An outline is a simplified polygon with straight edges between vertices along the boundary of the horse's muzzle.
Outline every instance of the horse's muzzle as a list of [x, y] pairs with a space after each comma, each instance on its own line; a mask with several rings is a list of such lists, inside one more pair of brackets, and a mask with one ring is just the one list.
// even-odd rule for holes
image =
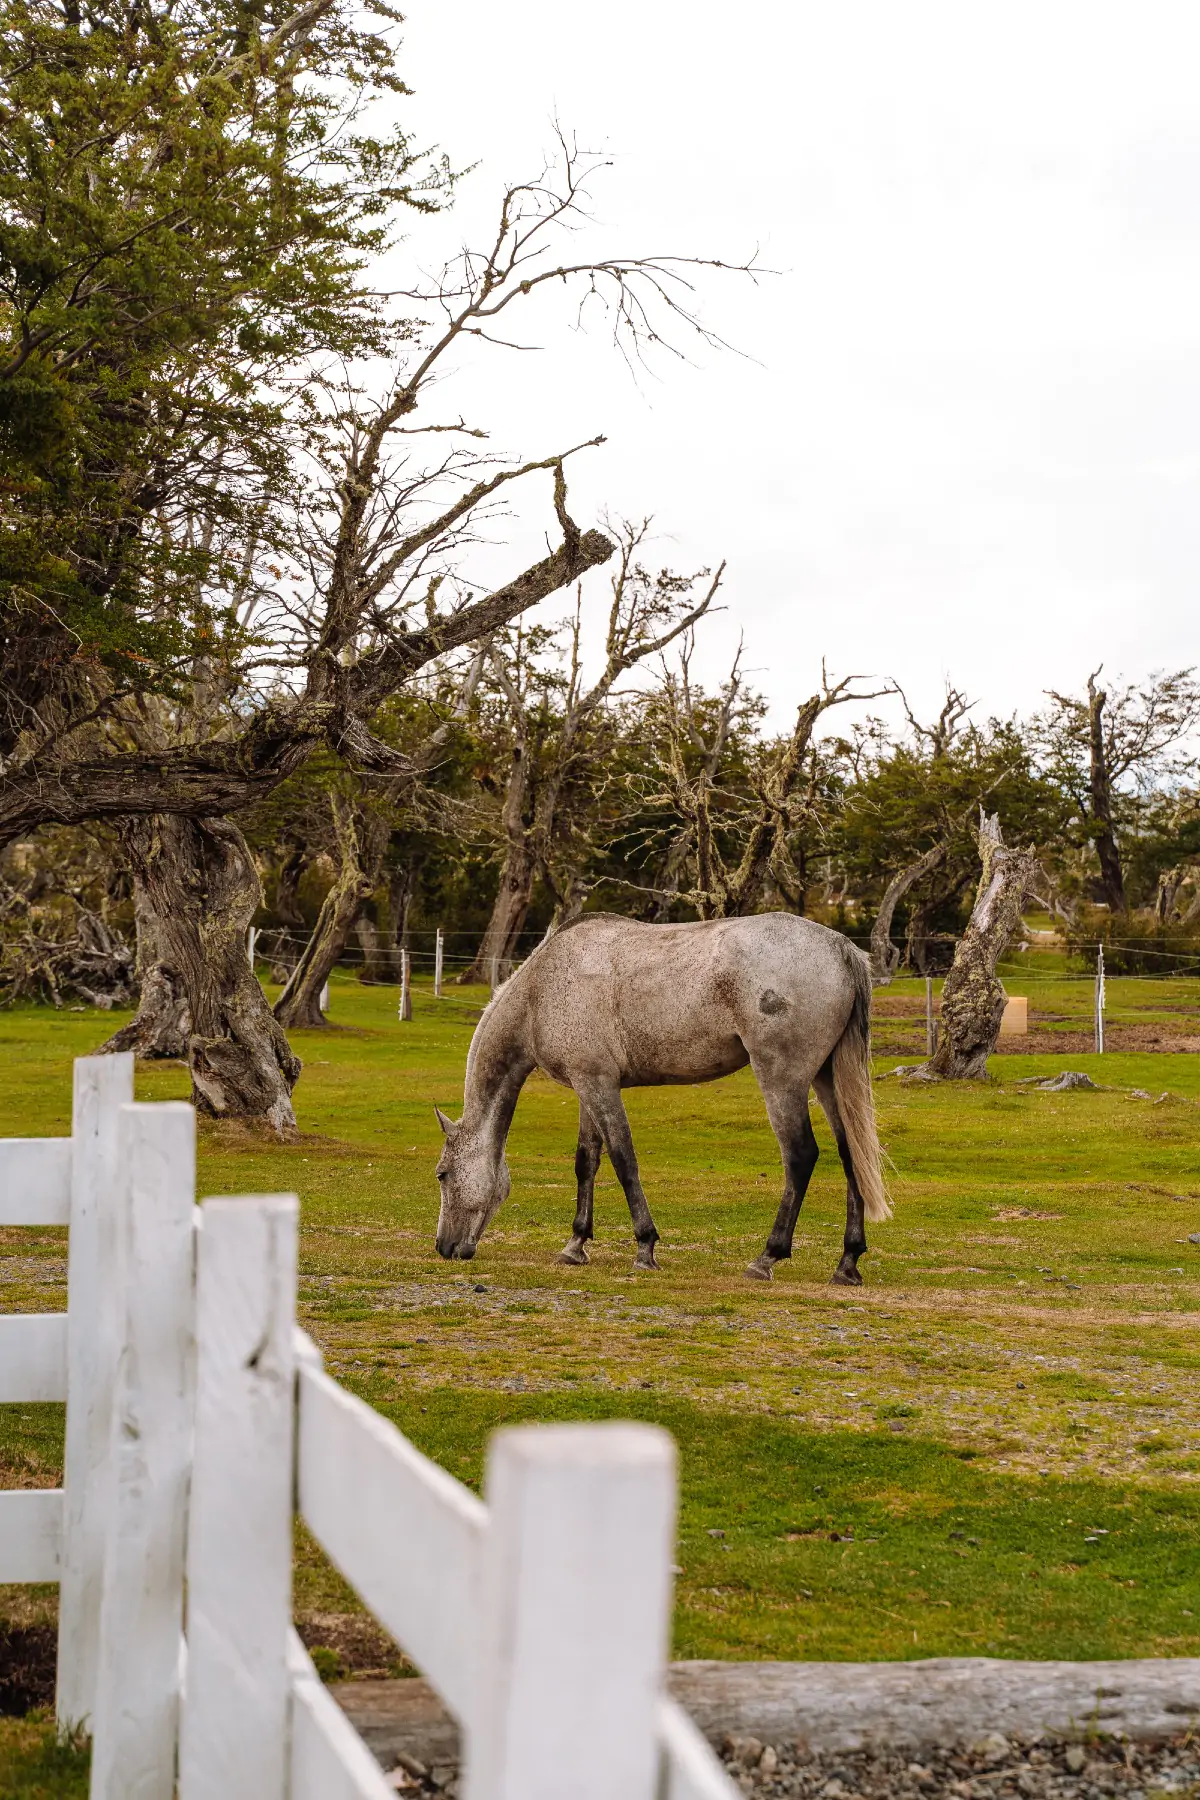
[[439, 1236], [436, 1241], [436, 1248], [439, 1255], [446, 1260], [460, 1259], [465, 1261], [474, 1258], [476, 1247], [473, 1243], [465, 1242], [461, 1243], [443, 1238]]

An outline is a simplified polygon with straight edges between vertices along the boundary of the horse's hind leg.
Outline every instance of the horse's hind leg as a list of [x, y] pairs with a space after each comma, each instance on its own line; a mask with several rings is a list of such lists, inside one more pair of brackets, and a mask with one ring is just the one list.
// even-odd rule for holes
[[577, 1207], [570, 1240], [557, 1259], [561, 1263], [573, 1265], [587, 1264], [589, 1260], [586, 1245], [593, 1236], [594, 1185], [602, 1154], [603, 1142], [600, 1129], [584, 1104], [580, 1101], [579, 1134], [575, 1160], [577, 1184]]
[[831, 1284], [857, 1286], [863, 1283], [857, 1267], [859, 1259], [867, 1250], [864, 1201], [858, 1185], [847, 1138], [835, 1097], [831, 1063], [827, 1061], [814, 1082], [816, 1093], [835, 1136], [839, 1155], [847, 1180], [847, 1209], [842, 1258], [831, 1279]]
[[785, 1173], [784, 1193], [763, 1253], [745, 1269], [750, 1279], [772, 1280], [774, 1263], [791, 1257], [795, 1226], [819, 1153], [808, 1110], [807, 1089], [797, 1098], [794, 1088], [790, 1092], [769, 1088], [759, 1078], [769, 1117], [780, 1147]]
[[656, 1268], [655, 1245], [659, 1238], [641, 1182], [632, 1137], [619, 1086], [589, 1087], [581, 1102], [596, 1122], [628, 1204], [638, 1248], [635, 1260], [635, 1267]]

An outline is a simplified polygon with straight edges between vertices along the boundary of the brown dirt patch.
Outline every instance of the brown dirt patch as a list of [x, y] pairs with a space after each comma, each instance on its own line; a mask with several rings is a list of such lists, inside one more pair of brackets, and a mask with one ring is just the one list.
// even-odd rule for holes
[[297, 1633], [316, 1662], [323, 1679], [378, 1679], [416, 1674], [415, 1670], [392, 1639], [368, 1614], [312, 1613], [304, 1614], [296, 1620]]
[[[1200, 1054], [1200, 1037], [1171, 1035], [1168, 1027], [1158, 1025], [1110, 1024], [1105, 1028], [1105, 1047], [1108, 1052], [1183, 1054]], [[1024, 1036], [1001, 1036], [994, 1052], [1001, 1055], [1067, 1055], [1092, 1053], [1096, 1047], [1091, 1027], [1074, 1031], [1035, 1027]], [[899, 1016], [880, 1015], [876, 1004], [875, 1053], [883, 1056], [923, 1053], [924, 1037], [911, 1031], [901, 1034], [888, 1028], [904, 1022]]]
[[1043, 1221], [1051, 1221], [1063, 1218], [1063, 1214], [1021, 1206], [998, 1208], [991, 1215], [994, 1220], [1007, 1222], [1020, 1220]]
[[[1153, 1025], [1105, 1025], [1105, 1049], [1110, 1052], [1121, 1051], [1131, 1053], [1175, 1053], [1200, 1051], [1200, 1038], [1171, 1036], [1164, 1027]], [[1053, 1030], [1033, 1030], [1023, 1037], [1002, 1036], [997, 1045], [997, 1054], [1089, 1053], [1095, 1049], [1094, 1033], [1089, 1029], [1074, 1032]]]
[[21, 1717], [35, 1708], [52, 1708], [54, 1704], [57, 1649], [57, 1629], [52, 1625], [45, 1624], [26, 1627], [0, 1627], [0, 1715]]

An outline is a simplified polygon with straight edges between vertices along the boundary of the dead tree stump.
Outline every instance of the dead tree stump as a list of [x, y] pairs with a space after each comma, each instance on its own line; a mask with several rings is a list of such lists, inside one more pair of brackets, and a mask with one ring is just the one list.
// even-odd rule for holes
[[988, 1058], [996, 1046], [1007, 995], [995, 972], [997, 961], [1019, 928], [1023, 903], [1039, 869], [1034, 852], [1004, 846], [997, 814], [989, 817], [981, 808], [978, 838], [982, 872], [971, 916], [943, 986], [938, 1048], [928, 1064], [929, 1073], [940, 1078], [985, 1080]]

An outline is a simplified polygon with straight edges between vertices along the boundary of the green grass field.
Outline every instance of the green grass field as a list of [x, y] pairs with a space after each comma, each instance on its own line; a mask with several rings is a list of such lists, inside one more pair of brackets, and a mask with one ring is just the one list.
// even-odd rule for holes
[[58, 1741], [52, 1719], [38, 1717], [24, 1719], [0, 1718], [0, 1794], [7, 1800], [87, 1800], [89, 1760], [86, 1748]]
[[[334, 1371], [465, 1482], [478, 1484], [487, 1434], [504, 1421], [632, 1416], [666, 1424], [681, 1447], [681, 1507], [675, 1653], [686, 1657], [871, 1659], [956, 1654], [1077, 1658], [1200, 1654], [1200, 1252], [1200, 1055], [1002, 1055], [988, 1087], [879, 1085], [881, 1132], [894, 1163], [895, 1220], [873, 1228], [862, 1291], [828, 1287], [841, 1239], [843, 1189], [828, 1133], [790, 1263], [769, 1287], [744, 1281], [742, 1268], [762, 1248], [781, 1186], [777, 1153], [749, 1072], [705, 1088], [633, 1092], [628, 1100], [645, 1181], [662, 1237], [660, 1273], [635, 1272], [625, 1203], [606, 1163], [597, 1194], [598, 1240], [589, 1269], [556, 1266], [573, 1211], [574, 1100], [537, 1076], [523, 1094], [510, 1143], [513, 1194], [470, 1266], [440, 1263], [433, 1252], [438, 1134], [432, 1103], [457, 1108], [472, 1014], [462, 993], [440, 1005], [419, 989], [413, 1023], [397, 1024], [394, 991], [335, 980], [330, 1032], [298, 1034], [300, 1143], [283, 1148], [210, 1126], [201, 1128], [201, 1192], [297, 1191], [303, 1206], [301, 1313]], [[71, 1061], [113, 1029], [112, 1015], [19, 1010], [0, 1014], [0, 1132], [31, 1135], [68, 1129]], [[0, 1232], [7, 1309], [45, 1310], [65, 1304], [62, 1233]], [[58, 1478], [60, 1409], [0, 1408], [0, 1484], [44, 1484]], [[1166, 1009], [1174, 1032], [1197, 1031], [1197, 983], [1111, 983], [1116, 1010]], [[338, 1579], [302, 1541], [296, 1571], [298, 1612], [334, 1621], [353, 1605]], [[1053, 1095], [1013, 1086], [1022, 1075], [1086, 1068], [1106, 1091]], [[138, 1098], [184, 1097], [185, 1071], [164, 1065], [138, 1069]], [[10, 1620], [45, 1617], [53, 1592], [3, 1589], [0, 1604]]]

